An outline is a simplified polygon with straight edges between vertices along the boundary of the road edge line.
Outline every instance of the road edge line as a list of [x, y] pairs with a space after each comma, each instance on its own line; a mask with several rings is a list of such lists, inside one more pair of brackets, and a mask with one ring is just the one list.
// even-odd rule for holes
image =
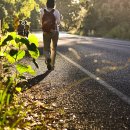
[[120, 92], [120, 91], [115, 88], [114, 88], [106, 82], [99, 78], [95, 75], [89, 71], [84, 68], [80, 65], [70, 59], [69, 58], [58, 51], [57, 50], [57, 54], [58, 54], [65, 59], [75, 66], [90, 77], [95, 80], [109, 90], [113, 93], [115, 94], [121, 99], [125, 102], [130, 105], [130, 98], [124, 94]]

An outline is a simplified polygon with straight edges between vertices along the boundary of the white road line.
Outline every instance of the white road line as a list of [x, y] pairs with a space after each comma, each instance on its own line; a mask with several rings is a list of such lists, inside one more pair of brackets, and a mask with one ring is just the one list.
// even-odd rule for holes
[[130, 105], [130, 97], [129, 97], [125, 95], [115, 88], [114, 88], [110, 85], [98, 77], [87, 70], [78, 64], [67, 57], [61, 53], [59, 52], [57, 52], [59, 55], [71, 63], [82, 71], [90, 77], [95, 80], [109, 90], [115, 94], [121, 99], [125, 102]]

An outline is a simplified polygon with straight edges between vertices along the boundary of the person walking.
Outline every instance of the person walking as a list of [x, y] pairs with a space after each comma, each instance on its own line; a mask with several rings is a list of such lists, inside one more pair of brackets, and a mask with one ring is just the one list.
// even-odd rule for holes
[[47, 66], [48, 71], [49, 70], [54, 70], [55, 65], [56, 53], [57, 45], [59, 37], [59, 31], [60, 19], [60, 15], [59, 11], [55, 8], [55, 0], [47, 0], [46, 6], [45, 8], [40, 10], [40, 19], [42, 27], [43, 33], [43, 43], [44, 47], [43, 47], [45, 59], [45, 62]]

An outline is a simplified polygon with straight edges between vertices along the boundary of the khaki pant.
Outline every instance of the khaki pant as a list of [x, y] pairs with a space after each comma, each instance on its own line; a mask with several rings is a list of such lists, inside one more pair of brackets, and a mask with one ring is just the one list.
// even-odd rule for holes
[[51, 66], [54, 66], [55, 64], [56, 52], [57, 44], [59, 36], [59, 32], [58, 31], [54, 31], [49, 33], [43, 32], [43, 40], [44, 48], [43, 46], [45, 58], [46, 59], [50, 58], [51, 60]]

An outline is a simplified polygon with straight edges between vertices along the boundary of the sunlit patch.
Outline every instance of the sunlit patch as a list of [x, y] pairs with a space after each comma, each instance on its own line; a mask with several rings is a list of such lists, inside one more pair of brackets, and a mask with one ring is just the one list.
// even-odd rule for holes
[[121, 67], [113, 66], [108, 66], [101, 68], [99, 72], [98, 69], [95, 71], [102, 73], [100, 74], [105, 74], [106, 73], [115, 71], [121, 69]]
[[95, 38], [98, 39], [104, 39], [102, 38]]
[[52, 103], [52, 106], [55, 107], [58, 105], [56, 103]]
[[[72, 88], [73, 88], [78, 85], [84, 82], [85, 81], [90, 80], [90, 77], [86, 76], [88, 77], [85, 77], [81, 79], [77, 80], [69, 85], [64, 88], [66, 89], [61, 89], [60, 94], [60, 95], [64, 95], [66, 93]], [[68, 108], [64, 107], [65, 110], [68, 110]]]
[[81, 58], [76, 50], [72, 48], [68, 48], [68, 50], [72, 52], [76, 57], [79, 61]]
[[72, 3], [79, 3], [81, 1], [79, 0], [72, 0]]
[[96, 56], [101, 56], [103, 54], [101, 53], [93, 53], [95, 54], [91, 54], [85, 55], [85, 57], [89, 57]]
[[93, 41], [89, 40], [82, 41], [80, 40], [79, 39], [78, 43], [83, 44], [93, 44]]
[[100, 69], [96, 69], [96, 72], [100, 72]]
[[100, 80], [100, 78], [98, 77], [96, 77], [96, 80]]
[[94, 58], [94, 63], [97, 63], [99, 61], [95, 59]]
[[130, 58], [129, 57], [127, 62], [130, 62]]
[[73, 119], [77, 118], [75, 117], [77, 116], [73, 115]]
[[102, 63], [105, 63], [105, 60], [102, 60]]
[[117, 65], [113, 62], [105, 60], [102, 60], [102, 63], [106, 64], [110, 64], [111, 66], [115, 66]]

